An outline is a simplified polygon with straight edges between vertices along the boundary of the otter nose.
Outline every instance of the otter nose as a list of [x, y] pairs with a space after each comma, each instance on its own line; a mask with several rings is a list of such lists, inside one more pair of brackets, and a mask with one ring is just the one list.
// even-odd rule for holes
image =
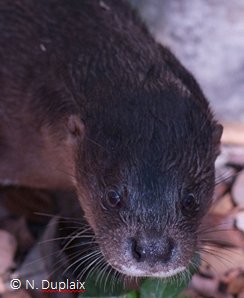
[[160, 262], [167, 263], [170, 259], [172, 256], [174, 247], [174, 243], [172, 239], [167, 237], [162, 240], [163, 239], [153, 239], [155, 240], [149, 239], [142, 239], [138, 238], [133, 238], [131, 244], [131, 252], [134, 259], [138, 262], [146, 262], [153, 263]]

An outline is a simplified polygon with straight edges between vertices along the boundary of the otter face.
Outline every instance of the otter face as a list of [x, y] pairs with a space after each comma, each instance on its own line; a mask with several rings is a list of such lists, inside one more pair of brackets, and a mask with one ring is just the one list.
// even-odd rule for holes
[[163, 107], [161, 103], [155, 99], [153, 108], [148, 106], [140, 111], [144, 117], [131, 114], [130, 120], [123, 115], [119, 115], [115, 120], [105, 116], [106, 121], [101, 124], [98, 133], [91, 134], [87, 140], [85, 153], [79, 164], [84, 164], [80, 175], [78, 189], [81, 203], [88, 221], [94, 231], [97, 242], [104, 257], [109, 264], [118, 271], [126, 275], [135, 276], [169, 277], [185, 270], [191, 261], [196, 251], [198, 239], [198, 229], [204, 216], [211, 205], [215, 179], [214, 163], [221, 133], [221, 129], [213, 120], [209, 110], [204, 110], [187, 97], [178, 102], [174, 100], [175, 110], [173, 106]]
[[[211, 197], [214, 181], [213, 171], [204, 182], [209, 187], [207, 190], [205, 186], [193, 185], [186, 187], [180, 188], [177, 170], [173, 172], [170, 171], [160, 175], [156, 173], [156, 169], [145, 169], [140, 169], [138, 175], [135, 174], [139, 181], [126, 186], [126, 183], [112, 183], [106, 182], [104, 188], [100, 188], [100, 195], [97, 199], [97, 203], [95, 209], [87, 210], [87, 214], [93, 213], [95, 216], [87, 216], [88, 220], [93, 228], [101, 251], [108, 263], [115, 269], [124, 274], [132, 276], [141, 276], [168, 277], [185, 270], [192, 258], [195, 252], [197, 243], [197, 230], [202, 217], [206, 212], [211, 201]], [[153, 173], [155, 170], [155, 174], [151, 177], [157, 177], [154, 182], [150, 177]], [[182, 176], [181, 185], [188, 185], [183, 180]], [[132, 182], [132, 176], [127, 179]], [[146, 174], [147, 170], [151, 175]], [[89, 209], [88, 205], [85, 208]]]

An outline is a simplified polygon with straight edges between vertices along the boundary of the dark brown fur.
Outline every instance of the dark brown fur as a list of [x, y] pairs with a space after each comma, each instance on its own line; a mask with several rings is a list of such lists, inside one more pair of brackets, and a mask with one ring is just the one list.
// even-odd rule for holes
[[[105, 259], [115, 268], [124, 273], [133, 275], [166, 276], [176, 273], [177, 268], [186, 267], [194, 253], [197, 241], [197, 231], [202, 218], [211, 204], [214, 185], [214, 162], [218, 152], [221, 129], [214, 119], [208, 103], [194, 78], [179, 62], [168, 49], [156, 43], [147, 30], [125, 1], [111, 0], [0, 0], [0, 114], [1, 118], [0, 131], [0, 180], [4, 184], [12, 184], [43, 188], [76, 188], [87, 219], [94, 231]], [[197, 210], [186, 213], [182, 206], [184, 199], [190, 193], [199, 205]], [[120, 196], [120, 202], [113, 208], [108, 205], [108, 194], [111, 190]]]

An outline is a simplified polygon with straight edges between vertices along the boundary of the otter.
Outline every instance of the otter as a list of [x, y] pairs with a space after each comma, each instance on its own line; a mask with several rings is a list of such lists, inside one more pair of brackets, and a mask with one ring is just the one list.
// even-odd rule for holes
[[215, 180], [215, 160], [219, 152], [222, 127], [214, 117], [208, 102], [192, 74], [186, 70], [169, 49], [156, 42], [141, 20], [125, 0], [1, 0], [0, 5], [0, 105], [0, 184], [5, 185], [16, 185], [45, 189], [75, 189], [86, 219], [92, 229], [101, 254], [109, 265], [120, 273], [131, 276], [169, 277], [185, 270], [190, 262], [197, 248], [199, 227], [211, 204]]

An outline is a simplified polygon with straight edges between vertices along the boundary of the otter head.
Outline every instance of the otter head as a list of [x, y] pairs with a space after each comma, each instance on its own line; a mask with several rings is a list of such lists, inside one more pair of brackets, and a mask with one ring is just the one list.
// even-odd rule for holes
[[84, 120], [85, 130], [85, 137], [80, 149], [77, 159], [77, 186], [81, 204], [87, 219], [94, 231], [96, 239], [102, 254], [108, 263], [119, 272], [132, 276], [143, 276], [166, 277], [173, 275], [186, 269], [190, 262], [196, 250], [198, 238], [198, 229], [202, 219], [211, 205], [215, 179], [214, 163], [217, 155], [222, 128], [214, 121], [207, 102], [200, 102], [191, 95], [180, 93], [171, 89], [159, 92], [143, 91], [127, 94], [126, 90], [117, 90], [116, 95], [107, 96], [102, 104], [93, 108]]

